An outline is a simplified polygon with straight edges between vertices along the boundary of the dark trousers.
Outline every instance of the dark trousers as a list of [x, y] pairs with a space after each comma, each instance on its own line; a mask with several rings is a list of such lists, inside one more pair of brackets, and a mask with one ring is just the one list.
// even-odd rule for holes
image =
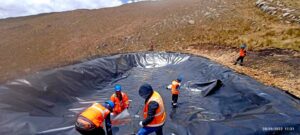
[[76, 130], [83, 135], [105, 135], [105, 132], [102, 127], [95, 128], [90, 130], [83, 129], [76, 126], [75, 125]]
[[176, 105], [177, 103], [178, 98], [178, 94], [172, 94], [172, 105]]
[[237, 64], [240, 60], [240, 64], [244, 64], [243, 63], [244, 56], [239, 56], [236, 61], [235, 64]]

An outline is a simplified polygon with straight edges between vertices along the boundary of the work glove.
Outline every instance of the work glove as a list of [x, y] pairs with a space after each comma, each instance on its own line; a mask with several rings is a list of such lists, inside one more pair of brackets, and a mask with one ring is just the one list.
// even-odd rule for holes
[[144, 127], [143, 123], [142, 125], [143, 121], [140, 121], [139, 124], [141, 127]]
[[168, 90], [170, 90], [172, 87], [172, 85], [169, 85], [165, 88]]
[[110, 113], [111, 116], [115, 116], [115, 113], [111, 112], [113, 113]]

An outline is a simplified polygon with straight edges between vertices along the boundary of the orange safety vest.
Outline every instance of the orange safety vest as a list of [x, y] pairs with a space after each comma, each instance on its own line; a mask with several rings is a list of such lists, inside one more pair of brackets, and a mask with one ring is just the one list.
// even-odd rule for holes
[[240, 56], [244, 57], [245, 55], [246, 57], [246, 51], [244, 49], [240, 49]]
[[149, 99], [145, 105], [144, 110], [144, 119], [146, 119], [148, 115], [148, 106], [151, 101], [154, 101], [158, 103], [159, 105], [159, 106], [156, 110], [154, 120], [153, 118], [152, 122], [145, 126], [150, 127], [155, 127], [162, 126], [165, 122], [166, 118], [166, 114], [163, 101], [159, 93], [155, 91], [154, 91], [152, 95]]
[[128, 96], [124, 93], [122, 91], [121, 95], [122, 93], [122, 101], [120, 101], [116, 94], [113, 94], [110, 99], [113, 103], [114, 101], [115, 106], [113, 110], [114, 112], [114, 113], [118, 114], [122, 112], [124, 110], [129, 107], [129, 101]]
[[95, 103], [90, 107], [88, 108], [80, 114], [83, 117], [91, 121], [97, 128], [99, 127], [103, 127], [103, 125], [102, 124], [107, 116], [108, 115], [110, 114], [110, 111], [106, 108], [100, 104], [96, 103]]
[[181, 84], [175, 80], [173, 81], [172, 82], [171, 90], [172, 94], [178, 95], [180, 93], [178, 89]]

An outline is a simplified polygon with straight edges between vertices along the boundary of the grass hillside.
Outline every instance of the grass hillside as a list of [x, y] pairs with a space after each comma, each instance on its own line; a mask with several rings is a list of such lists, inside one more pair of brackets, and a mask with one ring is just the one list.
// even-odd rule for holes
[[[300, 30], [299, 24], [295, 23], [287, 23], [274, 16], [268, 15], [254, 5], [256, 1], [251, 0], [163, 0], [155, 2], [142, 2], [124, 5], [119, 7], [94, 10], [80, 10], [58, 13], [44, 14], [26, 17], [4, 19], [0, 20], [0, 81], [3, 82], [24, 75], [45, 69], [62, 66], [87, 58], [127, 52], [148, 51], [153, 44], [155, 51], [174, 51], [192, 53], [208, 57], [221, 63], [229, 66], [236, 57], [236, 48], [242, 43], [247, 43], [250, 54], [248, 58], [248, 64], [244, 69], [233, 67], [232, 68], [252, 76], [258, 72], [262, 72], [263, 76], [256, 77], [257, 79], [270, 85], [274, 85], [293, 92], [297, 95], [300, 87], [299, 72]], [[291, 0], [283, 0], [286, 5], [299, 11], [299, 2]], [[279, 78], [279, 81], [268, 83], [273, 80], [265, 80], [270, 77]], [[289, 84], [285, 82], [280, 80], [288, 80]], [[285, 69], [278, 68], [278, 64]]]

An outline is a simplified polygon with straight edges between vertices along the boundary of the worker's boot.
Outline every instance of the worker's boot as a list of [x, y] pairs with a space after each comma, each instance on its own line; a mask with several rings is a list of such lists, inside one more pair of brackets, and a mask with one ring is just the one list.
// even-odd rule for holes
[[172, 103], [172, 107], [175, 108], [177, 107], [177, 103]]

